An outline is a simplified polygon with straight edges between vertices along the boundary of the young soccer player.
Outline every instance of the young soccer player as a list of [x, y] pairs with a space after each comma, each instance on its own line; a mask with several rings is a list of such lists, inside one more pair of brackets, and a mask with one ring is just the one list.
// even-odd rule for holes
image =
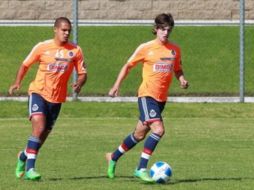
[[87, 73], [82, 51], [80, 47], [74, 44], [69, 42], [69, 38], [71, 31], [71, 23], [69, 19], [65, 17], [60, 17], [55, 20], [54, 27], [54, 38], [37, 44], [23, 62], [18, 70], [14, 84], [9, 87], [9, 94], [12, 95], [15, 90], [19, 90], [21, 86], [21, 82], [28, 70], [33, 64], [37, 63], [39, 64], [37, 74], [34, 81], [31, 82], [28, 90], [29, 96], [29, 114], [32, 126], [32, 132], [29, 138], [25, 149], [18, 154], [17, 164], [15, 173], [17, 178], [21, 178], [25, 174], [25, 179], [32, 180], [38, 180], [42, 177], [35, 169], [35, 162], [40, 149], [47, 138], [53, 127], [60, 111], [61, 107], [61, 103], [65, 102], [67, 91], [67, 84], [74, 67], [77, 72], [78, 76], [77, 82], [71, 86], [77, 94], [79, 93], [87, 78]]
[[135, 176], [148, 183], [153, 181], [147, 172], [147, 168], [148, 162], [157, 145], [165, 132], [164, 125], [161, 114], [164, 108], [167, 98], [168, 90], [174, 74], [179, 81], [181, 88], [188, 89], [188, 82], [184, 77], [181, 65], [181, 53], [179, 47], [168, 40], [169, 36], [173, 29], [174, 25], [173, 15], [164, 13], [159, 15], [155, 19], [155, 23], [153, 33], [156, 36], [154, 40], [144, 43], [140, 45], [122, 68], [113, 86], [109, 92], [109, 96], [116, 97], [119, 93], [119, 89], [122, 82], [126, 77], [131, 69], [139, 63], [143, 64], [142, 74], [143, 80], [138, 91], [138, 103], [140, 114], [139, 120], [135, 129], [134, 132], [127, 136], [116, 150], [112, 153], [107, 153], [106, 158], [108, 162], [108, 169], [107, 173], [109, 178], [115, 178], [115, 169], [118, 159], [126, 152], [133, 148], [134, 146], [145, 138], [149, 131], [151, 131], [150, 135], [145, 140], [139, 163], [134, 173]]

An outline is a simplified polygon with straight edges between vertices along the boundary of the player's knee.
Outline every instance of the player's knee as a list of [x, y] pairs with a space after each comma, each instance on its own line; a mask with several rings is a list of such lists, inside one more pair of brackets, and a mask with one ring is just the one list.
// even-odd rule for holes
[[141, 133], [134, 133], [134, 136], [135, 138], [138, 142], [143, 140], [145, 138], [145, 134]]
[[155, 128], [151, 131], [154, 133], [160, 136], [161, 137], [164, 135], [165, 131], [164, 127], [163, 126], [159, 126]]

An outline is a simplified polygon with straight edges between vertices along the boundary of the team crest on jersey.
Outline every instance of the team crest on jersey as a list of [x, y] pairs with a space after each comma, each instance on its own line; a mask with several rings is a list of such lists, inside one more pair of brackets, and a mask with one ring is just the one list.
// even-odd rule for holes
[[151, 109], [149, 114], [151, 118], [152, 117], [155, 117], [157, 113], [156, 112], [155, 110]]
[[37, 111], [39, 108], [40, 107], [36, 104], [33, 104], [32, 107], [32, 111]]
[[171, 50], [171, 55], [174, 55], [175, 57], [176, 53], [175, 50]]
[[73, 57], [74, 55], [75, 54], [71, 51], [68, 52], [69, 57]]

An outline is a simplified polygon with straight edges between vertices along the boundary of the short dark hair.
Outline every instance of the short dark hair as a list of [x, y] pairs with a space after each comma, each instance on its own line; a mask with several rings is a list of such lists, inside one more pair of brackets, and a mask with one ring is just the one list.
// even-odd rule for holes
[[163, 13], [158, 15], [157, 15], [154, 21], [154, 28], [152, 32], [154, 33], [152, 34], [156, 34], [156, 33], [155, 29], [167, 27], [169, 27], [167, 26], [171, 27], [172, 30], [174, 26], [174, 21], [173, 16], [169, 13]]
[[59, 27], [60, 23], [64, 22], [69, 24], [71, 27], [71, 21], [66, 17], [59, 17], [55, 20], [54, 27]]

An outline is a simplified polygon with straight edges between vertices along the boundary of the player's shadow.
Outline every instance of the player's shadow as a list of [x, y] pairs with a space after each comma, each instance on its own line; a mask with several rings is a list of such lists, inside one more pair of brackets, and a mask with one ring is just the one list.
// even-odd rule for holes
[[[215, 178], [212, 177], [208, 178], [190, 179], [174, 179], [163, 185], [174, 185], [186, 183], [196, 183], [210, 181], [235, 181], [250, 180], [254, 180], [254, 178], [250, 177], [213, 177]], [[71, 180], [98, 180], [102, 179], [102, 180], [107, 179], [109, 178], [105, 175], [101, 175], [103, 176], [85, 176], [66, 178], [48, 178], [49, 181], [54, 181]], [[135, 177], [131, 176], [117, 176], [116, 179], [125, 180], [137, 181]]]
[[[101, 179], [108, 179], [108, 176], [104, 175], [100, 176], [81, 176], [77, 177], [65, 178], [48, 178], [49, 181], [54, 181], [69, 180], [91, 180], [98, 179], [96, 180]], [[132, 176], [117, 176], [118, 179], [128, 179], [130, 180], [135, 178]]]
[[169, 182], [168, 184], [170, 185], [174, 185], [184, 183], [195, 183], [209, 181], [235, 181], [250, 180], [254, 180], [254, 178], [248, 177], [213, 177], [215, 178], [210, 177], [212, 178], [208, 178], [192, 179], [175, 179]]

